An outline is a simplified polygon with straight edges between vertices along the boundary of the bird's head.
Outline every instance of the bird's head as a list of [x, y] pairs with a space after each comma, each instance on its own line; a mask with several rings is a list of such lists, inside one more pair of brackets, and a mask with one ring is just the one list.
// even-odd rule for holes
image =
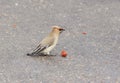
[[53, 26], [53, 31], [55, 31], [61, 33], [66, 30], [58, 26]]

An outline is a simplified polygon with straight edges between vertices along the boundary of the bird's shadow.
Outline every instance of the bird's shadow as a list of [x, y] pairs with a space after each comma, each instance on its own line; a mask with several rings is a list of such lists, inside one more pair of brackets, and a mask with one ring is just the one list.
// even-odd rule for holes
[[53, 57], [57, 55], [50, 54], [48, 55], [49, 54], [44, 54], [32, 55], [28, 55], [27, 53], [27, 56], [34, 57]]
[[58, 55], [54, 55], [50, 54], [51, 55], [32, 55], [30, 56], [26, 55], [26, 56], [30, 57], [35, 60], [38, 61], [43, 62], [47, 61], [45, 62], [53, 63], [57, 63], [55, 59], [55, 57]]

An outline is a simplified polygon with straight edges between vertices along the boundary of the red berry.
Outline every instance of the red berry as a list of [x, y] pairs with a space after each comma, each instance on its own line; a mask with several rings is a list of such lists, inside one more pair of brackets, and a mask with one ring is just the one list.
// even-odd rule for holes
[[61, 51], [61, 56], [64, 57], [68, 56], [67, 55], [67, 52], [64, 50]]
[[86, 32], [82, 32], [82, 34], [86, 35], [88, 33]]

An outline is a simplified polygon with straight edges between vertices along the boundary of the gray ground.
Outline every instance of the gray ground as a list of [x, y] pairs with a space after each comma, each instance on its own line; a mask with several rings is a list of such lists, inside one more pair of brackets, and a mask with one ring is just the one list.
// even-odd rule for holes
[[[120, 83], [120, 0], [0, 0], [0, 83]], [[38, 45], [39, 41], [43, 38], [50, 32], [53, 25], [57, 25], [61, 26], [67, 30], [61, 34], [58, 45], [52, 52], [52, 54], [56, 54], [58, 56], [46, 56], [34, 57], [26, 56], [26, 53], [30, 52]], [[66, 58], [60, 57], [60, 53], [63, 49], [67, 51], [68, 55]], [[81, 34], [85, 32], [88, 34]]]

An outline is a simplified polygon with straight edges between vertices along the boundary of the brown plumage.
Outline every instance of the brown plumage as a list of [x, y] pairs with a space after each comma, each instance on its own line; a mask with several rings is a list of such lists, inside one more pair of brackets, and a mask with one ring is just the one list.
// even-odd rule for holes
[[55, 47], [58, 41], [59, 36], [62, 31], [64, 31], [64, 29], [57, 26], [53, 26], [53, 29], [52, 30], [47, 37], [44, 38], [37, 47], [31, 54], [28, 53], [27, 55], [49, 55], [50, 51]]

